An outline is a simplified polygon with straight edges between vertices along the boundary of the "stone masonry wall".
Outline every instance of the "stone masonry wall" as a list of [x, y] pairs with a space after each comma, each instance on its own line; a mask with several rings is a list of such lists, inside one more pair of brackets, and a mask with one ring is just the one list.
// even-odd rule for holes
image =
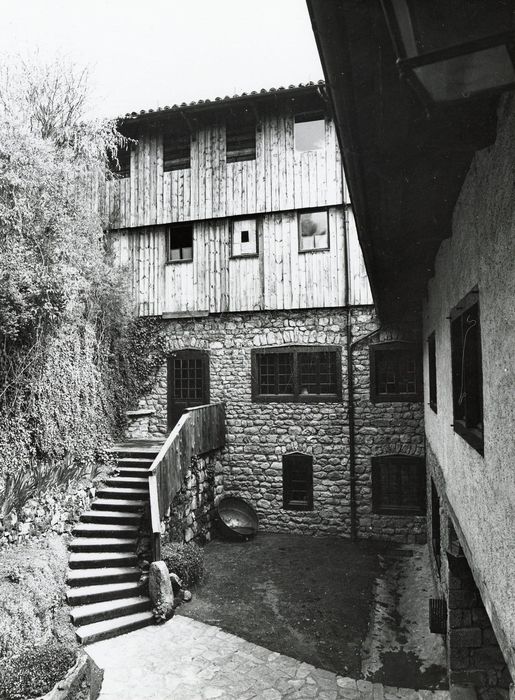
[[[258, 511], [261, 529], [273, 531], [345, 536], [350, 536], [349, 440], [345, 309], [249, 313], [163, 321], [170, 351], [191, 348], [208, 350], [210, 360], [210, 401], [225, 401], [227, 420], [227, 445], [222, 456], [224, 489], [227, 494], [238, 495], [248, 500]], [[374, 405], [369, 401], [369, 369], [367, 348], [355, 351], [356, 423], [358, 429], [357, 464], [358, 527], [360, 536], [410, 541], [423, 535], [424, 518], [389, 517], [372, 514], [371, 497], [370, 456], [381, 454], [423, 454], [421, 411], [418, 406], [410, 404]], [[254, 348], [286, 345], [332, 345], [341, 348], [342, 400], [336, 403], [254, 403], [251, 399], [251, 352]], [[291, 452], [307, 453], [313, 457], [313, 511], [284, 510], [282, 506], [282, 456]], [[149, 420], [150, 435], [162, 435], [167, 433], [167, 367], [163, 365], [152, 393], [145, 398], [145, 406], [154, 411]], [[372, 307], [355, 307], [352, 312], [352, 337], [359, 338], [378, 326]]]

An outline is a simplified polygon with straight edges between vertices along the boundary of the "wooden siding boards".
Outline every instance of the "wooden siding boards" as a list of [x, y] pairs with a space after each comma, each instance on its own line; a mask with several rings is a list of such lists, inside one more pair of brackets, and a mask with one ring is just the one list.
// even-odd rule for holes
[[116, 259], [129, 270], [135, 304], [139, 315], [159, 315], [163, 313], [214, 313], [282, 309], [291, 309], [344, 306], [345, 302], [345, 234], [349, 237], [350, 304], [371, 304], [372, 300], [352, 217], [346, 222], [349, 211], [341, 207], [329, 207], [329, 250], [310, 252], [298, 252], [298, 213], [294, 211], [266, 214], [258, 218], [258, 255], [251, 257], [231, 257], [231, 233], [230, 220], [226, 218], [195, 222], [193, 226], [193, 261], [167, 263], [166, 226], [139, 228], [113, 234], [113, 244]]
[[191, 146], [191, 168], [163, 173], [163, 134], [153, 132], [142, 136], [131, 152], [131, 177], [111, 181], [107, 186], [108, 208], [113, 229], [152, 225], [312, 207], [337, 205], [348, 200], [334, 124], [327, 119], [325, 125], [325, 148], [318, 151], [298, 152], [294, 151], [294, 114], [284, 112], [277, 114], [271, 112], [263, 114], [257, 126], [256, 143], [256, 159], [226, 164], [225, 159], [225, 125], [217, 123], [200, 128], [193, 136]]

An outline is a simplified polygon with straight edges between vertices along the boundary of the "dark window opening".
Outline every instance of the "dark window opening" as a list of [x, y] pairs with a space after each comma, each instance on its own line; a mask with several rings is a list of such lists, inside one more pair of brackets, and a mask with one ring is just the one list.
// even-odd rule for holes
[[121, 147], [117, 149], [116, 157], [109, 157], [109, 166], [112, 173], [120, 179], [130, 177], [130, 167], [131, 153], [130, 148], [125, 147]]
[[424, 515], [426, 508], [425, 471], [425, 458], [400, 455], [388, 456], [372, 457], [372, 487], [373, 509], [374, 513], [389, 515]]
[[191, 261], [193, 258], [193, 226], [188, 225], [186, 226], [171, 226], [167, 228], [168, 250], [167, 262], [174, 262]]
[[474, 449], [483, 454], [483, 404], [480, 317], [478, 295], [478, 291], [472, 291], [451, 313], [451, 342], [452, 364], [454, 430], [464, 438]]
[[318, 250], [325, 250], [329, 249], [329, 237], [328, 212], [325, 210], [315, 210], [299, 213], [299, 252], [313, 251]]
[[435, 333], [433, 332], [429, 337], [427, 342], [428, 344], [428, 368], [429, 390], [429, 404], [432, 410], [436, 413], [437, 411], [437, 387], [436, 364], [436, 356]]
[[241, 233], [241, 243], [249, 243], [249, 231], [247, 230], [242, 230]]
[[370, 345], [370, 364], [371, 398], [373, 402], [407, 401], [412, 402], [418, 402], [422, 400], [422, 378], [421, 373], [420, 350], [415, 344], [407, 342], [389, 342]]
[[163, 168], [164, 172], [190, 168], [191, 146], [191, 139], [189, 131], [181, 133], [173, 133], [165, 135], [163, 141]]
[[298, 453], [283, 455], [283, 508], [289, 510], [313, 510], [313, 461], [310, 455]]
[[441, 534], [440, 511], [440, 499], [434, 482], [431, 479], [431, 536], [432, 548], [438, 572], [440, 572], [441, 566]]
[[325, 143], [325, 121], [323, 115], [318, 114], [304, 114], [295, 116], [294, 131], [294, 140], [295, 150], [299, 152], [318, 150], [323, 150]]
[[185, 409], [209, 403], [209, 357], [206, 352], [197, 350], [180, 350], [172, 353], [168, 358], [167, 364], [168, 404], [168, 428], [173, 429]]
[[256, 159], [256, 123], [254, 119], [247, 114], [243, 114], [238, 118], [234, 118], [226, 122], [226, 162], [229, 163]]
[[335, 401], [341, 399], [341, 382], [340, 353], [339, 349], [321, 349], [305, 347], [287, 347], [253, 351], [253, 401], [277, 401], [300, 402]]

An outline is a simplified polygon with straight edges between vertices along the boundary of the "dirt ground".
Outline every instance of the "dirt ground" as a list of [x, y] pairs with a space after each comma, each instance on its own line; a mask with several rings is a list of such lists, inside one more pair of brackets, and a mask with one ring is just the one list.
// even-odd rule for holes
[[[405, 620], [400, 610], [401, 589], [406, 589], [405, 577], [398, 572], [412, 557], [401, 548], [384, 543], [369, 541], [354, 543], [343, 539], [260, 533], [256, 538], [247, 542], [212, 541], [205, 549], [206, 579], [194, 593], [193, 602], [181, 606], [178, 613], [211, 624], [275, 651], [344, 675], [392, 684], [390, 678], [403, 687], [426, 688], [438, 687], [444, 676], [443, 661], [430, 644], [412, 641], [413, 619]], [[427, 597], [408, 610], [412, 618], [417, 610], [427, 608]], [[410, 599], [421, 594], [408, 580], [409, 592], [403, 596]], [[417, 623], [418, 635], [426, 636], [427, 624]], [[385, 607], [384, 590], [390, 591], [390, 608]], [[425, 571], [419, 573], [424, 581]]]

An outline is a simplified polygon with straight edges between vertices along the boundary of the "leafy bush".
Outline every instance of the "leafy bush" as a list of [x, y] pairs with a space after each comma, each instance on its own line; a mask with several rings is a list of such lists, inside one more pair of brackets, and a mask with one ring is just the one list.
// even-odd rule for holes
[[200, 582], [204, 575], [204, 553], [202, 548], [193, 542], [185, 543], [176, 543], [172, 542], [163, 545], [162, 550], [162, 558], [165, 562], [170, 572], [177, 574], [186, 587], [190, 587]]
[[40, 646], [30, 648], [21, 653], [6, 659], [0, 660], [0, 697], [4, 700], [16, 700], [40, 696], [50, 691], [55, 684], [64, 677], [76, 661], [76, 652], [63, 644], [53, 640]]

